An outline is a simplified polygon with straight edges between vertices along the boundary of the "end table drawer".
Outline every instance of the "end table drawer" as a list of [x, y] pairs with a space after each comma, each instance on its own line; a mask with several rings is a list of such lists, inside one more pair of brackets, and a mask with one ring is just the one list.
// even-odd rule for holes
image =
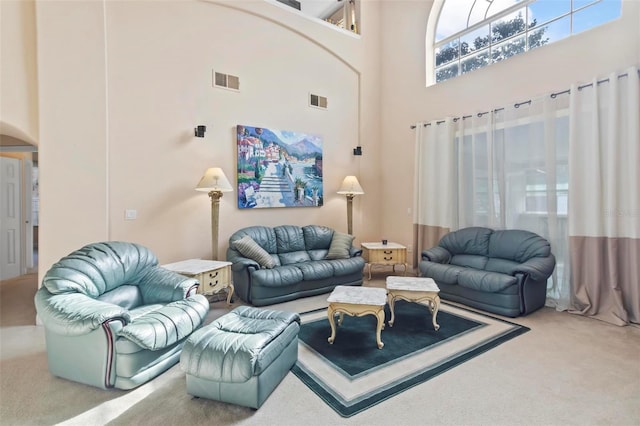
[[406, 251], [399, 249], [381, 249], [379, 250], [369, 250], [368, 257], [368, 261], [371, 263], [387, 264], [391, 264], [404, 263], [406, 256]]
[[216, 291], [220, 289], [228, 286], [230, 274], [229, 273], [229, 268], [230, 267], [226, 266], [215, 270], [205, 272], [199, 275], [197, 278], [200, 282], [199, 291], [197, 292], [204, 294], [209, 294]]

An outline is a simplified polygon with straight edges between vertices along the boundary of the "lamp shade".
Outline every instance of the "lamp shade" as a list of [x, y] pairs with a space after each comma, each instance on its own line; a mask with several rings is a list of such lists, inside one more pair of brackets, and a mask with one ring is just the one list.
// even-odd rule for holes
[[217, 167], [208, 168], [195, 189], [198, 191], [206, 192], [215, 191], [225, 192], [229, 192], [234, 191], [230, 183], [224, 173], [222, 169]]
[[346, 194], [359, 195], [364, 194], [364, 190], [359, 183], [356, 176], [347, 176], [343, 181], [339, 191], [336, 192], [339, 194]]

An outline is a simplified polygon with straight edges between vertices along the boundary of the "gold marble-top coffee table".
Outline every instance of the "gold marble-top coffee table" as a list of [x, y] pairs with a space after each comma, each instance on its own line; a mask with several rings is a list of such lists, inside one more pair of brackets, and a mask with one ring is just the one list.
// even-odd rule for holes
[[386, 286], [388, 293], [388, 299], [391, 315], [389, 326], [392, 327], [395, 319], [394, 308], [396, 299], [401, 299], [410, 302], [419, 303], [427, 306], [432, 314], [432, 320], [434, 328], [436, 331], [441, 327], [436, 323], [436, 318], [440, 303], [439, 292], [439, 288], [433, 279], [420, 277], [410, 277], [390, 276], [386, 278]]
[[330, 344], [334, 342], [336, 334], [335, 314], [339, 313], [338, 325], [342, 324], [345, 314], [358, 317], [366, 315], [374, 315], [377, 319], [376, 336], [377, 348], [382, 349], [384, 345], [381, 339], [381, 331], [384, 327], [385, 314], [384, 309], [387, 299], [387, 291], [382, 288], [376, 288], [356, 286], [336, 286], [327, 300], [329, 304], [327, 312], [328, 317], [331, 327], [331, 336], [327, 339]]

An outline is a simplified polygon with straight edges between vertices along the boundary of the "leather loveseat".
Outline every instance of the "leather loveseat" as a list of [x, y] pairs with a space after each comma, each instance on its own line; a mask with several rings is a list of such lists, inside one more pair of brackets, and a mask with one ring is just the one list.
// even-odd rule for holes
[[[241, 229], [230, 236], [226, 260], [233, 262], [231, 266], [236, 294], [244, 301], [255, 306], [261, 306], [278, 303], [303, 297], [330, 292], [336, 285], [362, 285], [365, 261], [361, 256], [361, 250], [352, 246], [353, 237], [324, 226], [312, 225], [303, 226], [284, 225], [275, 227], [253, 226]], [[250, 253], [239, 243], [248, 241], [254, 246]]]
[[440, 297], [504, 316], [515, 317], [528, 314], [544, 306], [546, 297], [547, 281], [555, 268], [555, 256], [551, 253], [549, 241], [534, 233], [523, 230], [494, 230], [482, 227], [470, 227], [449, 233], [442, 238], [437, 246], [422, 252], [422, 259], [419, 266], [421, 276], [433, 278], [440, 289]]
[[209, 310], [209, 303], [203, 295], [195, 294], [199, 281], [159, 267], [156, 256], [148, 249], [137, 244], [122, 242], [105, 242], [90, 244], [66, 256], [52, 266], [44, 276], [42, 286], [36, 293], [35, 300], [38, 316], [44, 326], [49, 369], [52, 375], [102, 388], [132, 389], [152, 379], [178, 362], [184, 343], [191, 333], [201, 326]]

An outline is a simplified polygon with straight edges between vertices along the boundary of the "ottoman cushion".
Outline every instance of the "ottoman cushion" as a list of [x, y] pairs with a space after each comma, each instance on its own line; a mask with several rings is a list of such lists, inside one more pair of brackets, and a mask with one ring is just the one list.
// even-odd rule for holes
[[205, 379], [226, 382], [244, 382], [253, 376], [261, 374], [298, 334], [300, 319], [298, 313], [260, 309], [244, 306], [240, 306], [207, 326], [193, 333], [184, 345], [181, 360], [182, 369], [187, 373]]
[[300, 319], [297, 313], [263, 309], [242, 306], [219, 318], [211, 324], [195, 332], [186, 341], [181, 356], [181, 368], [186, 372], [187, 392], [192, 395], [255, 408], [259, 408], [286, 375], [297, 360], [298, 336]]

